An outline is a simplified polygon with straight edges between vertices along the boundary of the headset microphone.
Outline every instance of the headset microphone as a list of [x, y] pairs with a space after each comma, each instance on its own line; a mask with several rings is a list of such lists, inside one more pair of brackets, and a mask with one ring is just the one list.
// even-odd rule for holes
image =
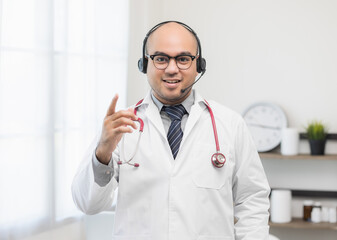
[[196, 81], [195, 81], [189, 86], [187, 88], [181, 89], [181, 93], [183, 93], [187, 90], [193, 87], [194, 84], [197, 83], [204, 74], [206, 70], [204, 70]]

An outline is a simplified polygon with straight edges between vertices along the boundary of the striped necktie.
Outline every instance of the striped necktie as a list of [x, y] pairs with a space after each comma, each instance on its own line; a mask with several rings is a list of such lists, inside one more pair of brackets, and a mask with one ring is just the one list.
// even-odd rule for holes
[[184, 107], [180, 104], [181, 105], [169, 106], [163, 106], [162, 110], [166, 112], [172, 121], [168, 131], [167, 137], [174, 159], [176, 158], [177, 152], [178, 154], [180, 144], [182, 140], [183, 134], [181, 127], [181, 120], [183, 116], [183, 115], [187, 113]]

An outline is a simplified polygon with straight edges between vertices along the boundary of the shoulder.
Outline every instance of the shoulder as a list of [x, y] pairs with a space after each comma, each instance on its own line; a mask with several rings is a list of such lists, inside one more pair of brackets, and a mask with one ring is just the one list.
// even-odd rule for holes
[[223, 120], [227, 120], [242, 121], [239, 119], [242, 119], [241, 115], [230, 108], [217, 102], [213, 100], [208, 100], [204, 98], [197, 92], [195, 92], [195, 102], [199, 102], [208, 103], [209, 106], [213, 112], [215, 118]]
[[241, 146], [240, 144], [242, 144], [248, 140], [251, 144], [253, 142], [250, 131], [249, 130], [245, 121], [241, 115], [235, 111], [225, 106], [214, 101], [209, 101], [209, 104], [212, 109], [214, 114], [214, 118], [216, 119], [217, 125], [227, 130], [226, 133], [230, 136], [232, 137], [233, 141]]
[[228, 107], [221, 104], [215, 101], [211, 100], [208, 102], [211, 108], [214, 113], [215, 118], [219, 118], [223, 120], [227, 120], [231, 122], [238, 123], [240, 123], [244, 121], [241, 115], [237, 112]]

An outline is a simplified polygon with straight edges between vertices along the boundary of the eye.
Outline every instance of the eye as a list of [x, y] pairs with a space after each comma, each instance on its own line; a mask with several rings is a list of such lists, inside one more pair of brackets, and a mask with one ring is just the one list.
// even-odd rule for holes
[[178, 58], [177, 56], [177, 61], [182, 64], [186, 64], [190, 62], [191, 61], [191, 57], [189, 56], [179, 56]]
[[169, 62], [168, 57], [164, 56], [155, 56], [154, 61], [157, 63], [165, 63]]

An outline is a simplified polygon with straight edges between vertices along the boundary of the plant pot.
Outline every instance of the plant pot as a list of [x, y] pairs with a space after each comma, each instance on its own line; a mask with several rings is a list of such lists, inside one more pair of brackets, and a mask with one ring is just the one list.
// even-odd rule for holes
[[311, 154], [312, 155], [324, 155], [325, 149], [326, 139], [321, 140], [317, 140], [309, 139]]

